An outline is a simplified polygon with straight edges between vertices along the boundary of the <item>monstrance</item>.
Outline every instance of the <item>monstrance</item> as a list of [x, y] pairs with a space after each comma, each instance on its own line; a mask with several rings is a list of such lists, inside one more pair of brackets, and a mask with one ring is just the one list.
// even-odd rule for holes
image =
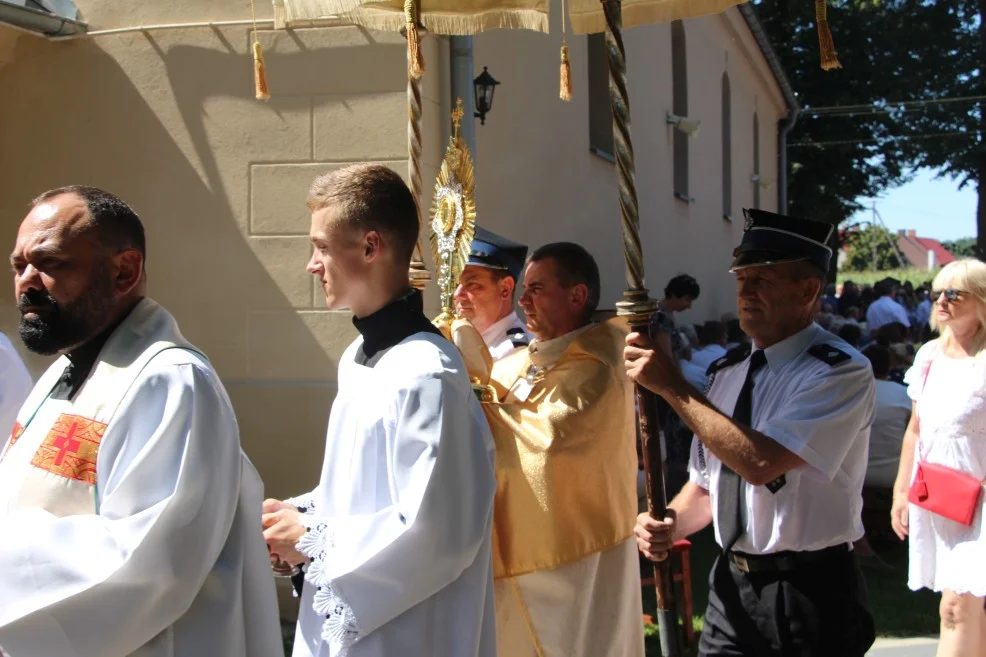
[[459, 135], [459, 125], [464, 113], [462, 101], [460, 97], [452, 114], [453, 133], [438, 175], [431, 211], [431, 243], [438, 276], [441, 312], [435, 323], [441, 326], [449, 326], [454, 319], [453, 296], [460, 276], [468, 259], [475, 230], [476, 210], [474, 191], [474, 170], [470, 152], [464, 141]]

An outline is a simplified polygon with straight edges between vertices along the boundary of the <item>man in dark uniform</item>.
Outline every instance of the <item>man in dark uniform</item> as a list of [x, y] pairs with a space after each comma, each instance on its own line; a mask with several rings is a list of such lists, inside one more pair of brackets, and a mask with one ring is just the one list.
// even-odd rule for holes
[[722, 550], [710, 577], [710, 597], [698, 654], [793, 657], [862, 657], [874, 640], [874, 629], [852, 543], [862, 536], [861, 497], [875, 397], [873, 375], [865, 358], [841, 340], [813, 323], [813, 312], [831, 256], [827, 243], [833, 226], [748, 209], [746, 229], [730, 270], [736, 273], [739, 316], [743, 329], [755, 343], [732, 351], [709, 367], [711, 381], [706, 397], [686, 383], [666, 354], [640, 335], [629, 335], [625, 356], [629, 378], [662, 396], [695, 434], [689, 465], [689, 481], [669, 506], [669, 514], [662, 522], [641, 514], [635, 531], [641, 551], [651, 560], [665, 559], [673, 542], [712, 524]]
[[518, 350], [527, 347], [531, 339], [524, 322], [517, 315], [514, 304], [515, 291], [528, 251], [527, 245], [510, 240], [477, 226], [471, 248], [470, 255], [454, 294], [456, 314], [469, 320], [481, 334], [493, 360], [497, 361]]

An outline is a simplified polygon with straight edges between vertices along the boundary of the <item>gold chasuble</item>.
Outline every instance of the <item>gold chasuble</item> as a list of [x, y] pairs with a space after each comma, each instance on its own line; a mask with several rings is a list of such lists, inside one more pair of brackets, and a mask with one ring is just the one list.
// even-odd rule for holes
[[490, 382], [497, 399], [483, 403], [496, 443], [496, 489], [494, 524], [494, 576], [499, 579], [557, 567], [624, 543], [632, 534], [637, 509], [636, 486], [637, 463], [632, 388], [623, 366], [625, 327], [621, 319], [592, 325], [547, 342], [538, 342], [494, 364]]

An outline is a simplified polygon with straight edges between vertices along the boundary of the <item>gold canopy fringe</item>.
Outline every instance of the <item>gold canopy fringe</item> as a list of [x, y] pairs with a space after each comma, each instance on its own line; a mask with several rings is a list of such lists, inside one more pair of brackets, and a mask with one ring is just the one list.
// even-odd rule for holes
[[[459, 35], [469, 35], [492, 29], [524, 29], [548, 32], [546, 0], [509, 0], [505, 2], [481, 0], [477, 2], [445, 0], [431, 4], [428, 10], [419, 12], [421, 25], [434, 34]], [[400, 31], [407, 23], [404, 7], [405, 0], [284, 0], [286, 24], [315, 21], [332, 16], [341, 17], [365, 28], [386, 31]]]
[[284, 3], [284, 0], [273, 0], [274, 12], [274, 28], [279, 30], [286, 28], [286, 11]]
[[[527, 11], [520, 13], [496, 10], [476, 15], [443, 14], [427, 13], [422, 15], [421, 23], [430, 33], [448, 35], [469, 35], [495, 29], [521, 29], [548, 32], [548, 20], [547, 15], [534, 11]], [[399, 28], [403, 23], [403, 17], [386, 11], [375, 9], [362, 9], [352, 14], [350, 18], [354, 23], [369, 29], [392, 31]]]
[[[719, 13], [732, 6], [743, 4], [744, 0], [686, 0], [682, 1], [658, 0], [622, 0], [622, 24], [624, 29], [645, 24], [665, 23], [712, 14]], [[605, 17], [599, 0], [568, 0], [568, 11], [572, 32], [576, 34], [603, 33], [606, 29]]]
[[[467, 35], [494, 29], [525, 29], [548, 33], [549, 0], [428, 0], [427, 6], [420, 7], [420, 23], [434, 34]], [[284, 0], [287, 22], [320, 20], [330, 16], [340, 17], [369, 29], [397, 31], [405, 26], [404, 0]], [[622, 0], [622, 21], [625, 28], [646, 24], [660, 23], [718, 13], [730, 7], [740, 4], [745, 0]], [[568, 15], [573, 33], [580, 34], [605, 32], [605, 18], [600, 0], [567, 0]]]
[[841, 64], [838, 59], [833, 37], [827, 19], [827, 0], [815, 0], [816, 19], [820, 50], [821, 68], [827, 71], [842, 68]]

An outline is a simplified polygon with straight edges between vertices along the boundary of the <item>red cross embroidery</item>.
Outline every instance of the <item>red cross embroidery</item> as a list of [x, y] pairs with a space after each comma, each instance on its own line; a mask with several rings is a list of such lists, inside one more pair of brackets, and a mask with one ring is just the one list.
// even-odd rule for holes
[[82, 416], [65, 414], [60, 414], [30, 462], [33, 466], [56, 475], [94, 485], [96, 481], [96, 463], [100, 444], [107, 425]]
[[77, 454], [81, 444], [74, 436], [79, 427], [78, 422], [74, 420], [65, 435], [55, 438], [52, 445], [59, 449], [58, 453], [53, 464], [60, 467], [64, 458], [67, 453]]

